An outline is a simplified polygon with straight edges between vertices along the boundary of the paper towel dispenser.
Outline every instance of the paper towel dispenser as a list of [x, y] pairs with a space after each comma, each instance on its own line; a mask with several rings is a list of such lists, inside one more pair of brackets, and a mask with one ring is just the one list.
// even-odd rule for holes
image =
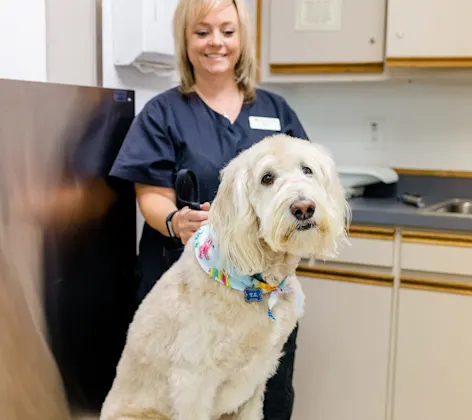
[[112, 0], [113, 51], [113, 61], [116, 66], [128, 66], [133, 65], [143, 72], [153, 72], [162, 69], [170, 70], [175, 68], [175, 51], [172, 26], [173, 17], [178, 1], [174, 0]]

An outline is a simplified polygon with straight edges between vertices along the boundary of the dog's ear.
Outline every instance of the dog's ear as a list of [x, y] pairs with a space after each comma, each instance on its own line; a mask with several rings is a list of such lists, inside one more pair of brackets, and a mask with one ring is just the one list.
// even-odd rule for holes
[[347, 241], [347, 230], [351, 221], [351, 209], [345, 195], [345, 191], [343, 187], [333, 158], [327, 149], [317, 144], [318, 149], [322, 151], [323, 155], [321, 168], [325, 176], [327, 196], [330, 203], [329, 207], [333, 212], [328, 216], [332, 221], [328, 224], [330, 230], [329, 234], [325, 236], [325, 244], [324, 248], [327, 255], [336, 255], [339, 245]]
[[216, 197], [211, 206], [209, 216], [209, 221], [216, 235], [220, 253], [220, 263], [233, 265], [239, 274], [254, 274], [262, 270], [263, 262], [263, 255], [259, 237], [259, 229], [257, 216], [249, 200], [248, 173], [241, 161], [242, 156], [239, 160], [234, 160], [221, 171], [221, 182]]
[[348, 229], [351, 222], [352, 214], [351, 209], [348, 202], [346, 198], [346, 193], [341, 183], [339, 174], [335, 165], [333, 161], [331, 164], [331, 169], [330, 180], [328, 189], [329, 193], [329, 197], [331, 198], [334, 207], [339, 218], [344, 221], [343, 227], [337, 234], [343, 237]]

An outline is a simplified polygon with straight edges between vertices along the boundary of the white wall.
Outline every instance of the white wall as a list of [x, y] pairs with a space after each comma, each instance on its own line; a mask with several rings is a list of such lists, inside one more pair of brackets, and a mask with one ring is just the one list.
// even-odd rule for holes
[[47, 78], [46, 55], [46, 5], [45, 0], [0, 0], [0, 78], [39, 81], [45, 82]]
[[[396, 167], [449, 170], [472, 170], [472, 86], [458, 85], [422, 85], [401, 83], [393, 84], [376, 84], [363, 83], [355, 84], [292, 86], [285, 89], [285, 97], [297, 112], [311, 139], [329, 145], [339, 164], [362, 164], [385, 165]], [[372, 150], [370, 139], [368, 122], [370, 118], [379, 119], [383, 122], [382, 136], [384, 145], [382, 149]]]
[[95, 0], [0, 0], [0, 78], [96, 86], [97, 78]]

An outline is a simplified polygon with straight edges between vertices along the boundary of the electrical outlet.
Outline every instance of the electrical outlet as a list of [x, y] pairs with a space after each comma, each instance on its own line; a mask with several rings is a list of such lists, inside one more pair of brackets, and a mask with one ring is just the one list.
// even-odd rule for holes
[[385, 121], [381, 118], [367, 118], [366, 121], [367, 134], [366, 141], [366, 150], [382, 150], [384, 147], [384, 138]]

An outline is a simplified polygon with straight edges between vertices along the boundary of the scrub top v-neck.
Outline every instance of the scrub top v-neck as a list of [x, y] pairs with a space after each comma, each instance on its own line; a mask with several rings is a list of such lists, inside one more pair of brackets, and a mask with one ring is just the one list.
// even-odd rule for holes
[[[266, 137], [280, 132], [299, 138], [308, 139], [306, 134], [296, 114], [281, 96], [261, 89], [256, 89], [256, 99], [251, 103], [244, 103], [237, 118], [233, 123], [223, 115], [213, 110], [195, 93], [183, 95], [176, 86], [156, 96], [148, 102], [136, 117], [127, 135], [111, 170], [110, 175], [136, 183], [173, 188], [176, 174], [180, 169], [190, 169], [194, 171], [198, 179], [199, 197], [201, 202], [213, 200], [219, 185], [219, 172], [227, 163], [241, 152]], [[147, 293], [162, 273], [162, 267], [168, 267], [181, 253], [182, 247], [173, 240], [161, 234], [145, 222], [143, 229], [139, 250], [139, 263], [141, 275], [141, 298]], [[250, 117], [264, 117], [277, 124], [267, 125], [250, 123]]]

